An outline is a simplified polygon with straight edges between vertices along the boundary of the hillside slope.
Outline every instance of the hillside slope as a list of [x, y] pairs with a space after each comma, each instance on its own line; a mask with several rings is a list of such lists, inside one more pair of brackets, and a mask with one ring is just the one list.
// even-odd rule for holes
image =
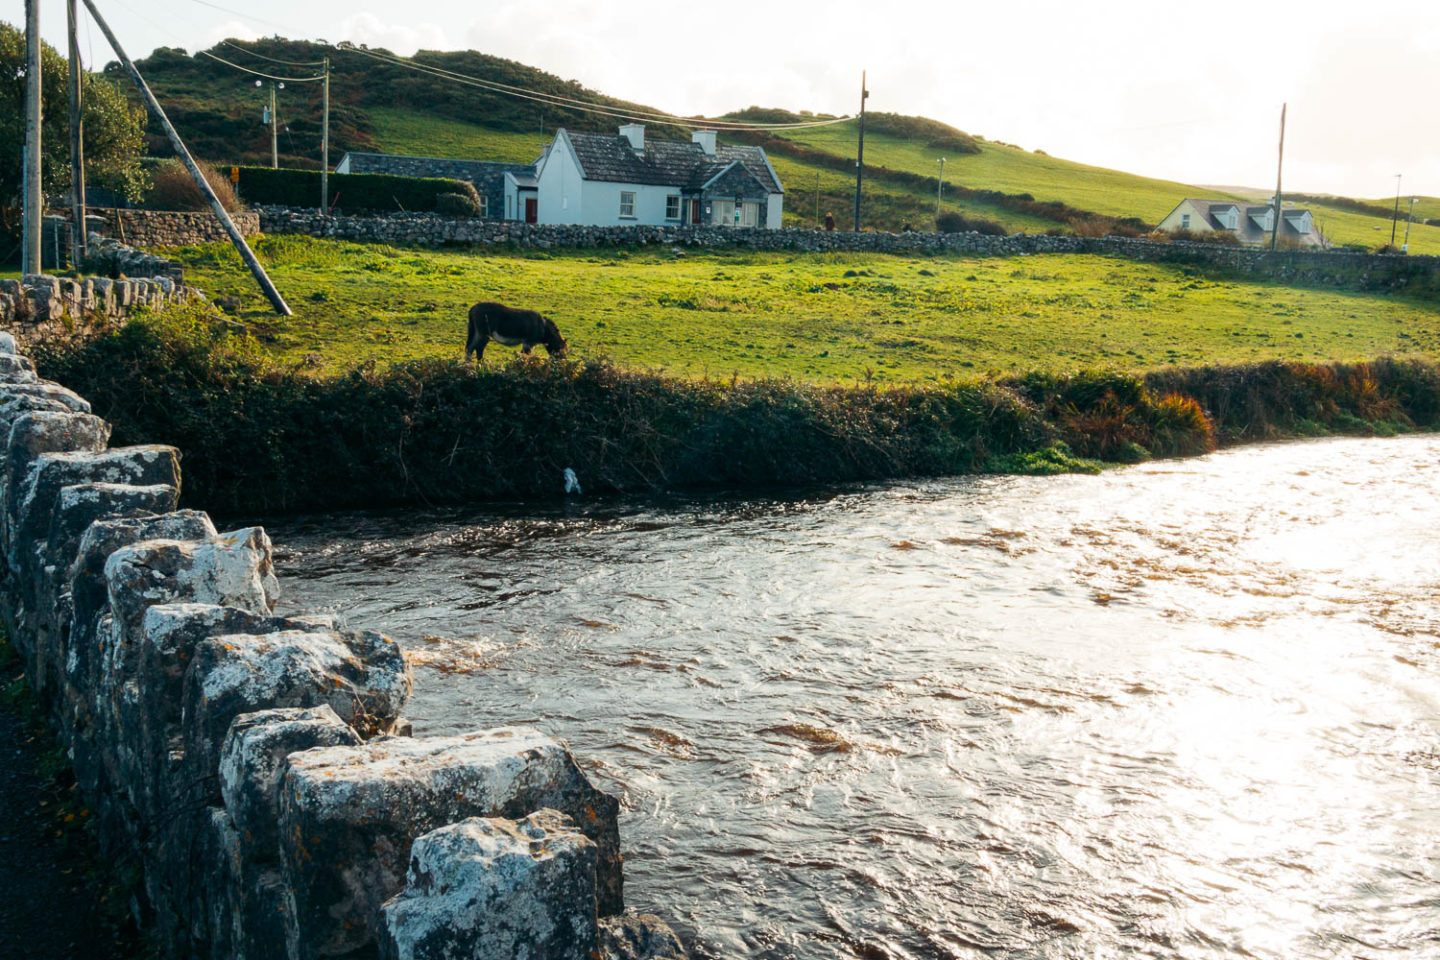
[[[1081, 164], [976, 137], [929, 119], [877, 113], [867, 123], [866, 150], [867, 177], [861, 224], [875, 229], [930, 228], [936, 209], [936, 177], [945, 156], [943, 209], [994, 221], [1011, 231], [1069, 230], [1074, 220], [1128, 218], [1153, 225], [1186, 196], [1244, 197], [1231, 193]], [[345, 50], [277, 37], [253, 42], [224, 41], [209, 52], [252, 69], [298, 77], [318, 73], [318, 67], [278, 64], [273, 61], [310, 62], [329, 56], [332, 71], [331, 164], [348, 149], [525, 162], [533, 160], [557, 128], [612, 131], [620, 119], [548, 105], [453, 82], [374, 58], [392, 56], [383, 50]], [[219, 163], [269, 163], [270, 131], [260, 118], [270, 92], [247, 74], [207, 56], [161, 47], [138, 64], [195, 154]], [[853, 221], [856, 126], [853, 121], [825, 127], [785, 132], [782, 143], [766, 136], [749, 139], [767, 144], [787, 190], [785, 223], [813, 227], [830, 211], [843, 227]], [[421, 51], [414, 59], [430, 66], [630, 113], [654, 113], [654, 108], [612, 98], [526, 65], [472, 51], [450, 52]], [[321, 162], [321, 85], [291, 82], [279, 93], [280, 165], [315, 169]], [[1326, 234], [1336, 242], [1375, 246], [1389, 241], [1388, 225], [1361, 201], [1307, 199]], [[1411, 252], [1440, 254], [1440, 225], [1412, 228]], [[800, 120], [814, 117], [752, 107], [731, 116], [753, 120]], [[169, 145], [153, 120], [149, 130], [151, 152], [168, 156]], [[652, 125], [646, 135], [663, 138], [686, 138], [686, 129]], [[1440, 200], [1417, 204], [1417, 216], [1440, 215]]]

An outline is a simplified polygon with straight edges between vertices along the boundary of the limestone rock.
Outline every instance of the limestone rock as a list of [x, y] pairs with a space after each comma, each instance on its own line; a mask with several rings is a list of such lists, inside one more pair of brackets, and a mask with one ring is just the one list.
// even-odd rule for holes
[[600, 960], [688, 960], [688, 954], [672, 929], [658, 916], [644, 914], [602, 917], [599, 922], [598, 953]]
[[359, 746], [362, 740], [327, 704], [315, 708], [280, 708], [242, 714], [232, 721], [222, 749], [219, 766], [220, 790], [226, 810], [236, 825], [246, 857], [253, 861], [279, 861], [278, 815], [280, 786], [289, 754], [316, 747]]
[[37, 383], [24, 384], [16, 383], [0, 384], [0, 394], [15, 398], [26, 396], [51, 400], [72, 411], [90, 413], [91, 409], [89, 402], [72, 391], [57, 384], [42, 381]]
[[17, 345], [14, 336], [8, 332], [0, 331], [0, 354], [16, 355], [17, 351]]
[[230, 634], [203, 641], [196, 648], [194, 662], [185, 678], [182, 725], [186, 765], [191, 779], [208, 779], [216, 775], [221, 749], [233, 720], [240, 715], [282, 707], [309, 708], [327, 705], [344, 721], [363, 735], [389, 732], [404, 706], [412, 686], [411, 674], [398, 645], [383, 635], [371, 632], [346, 633], [291, 630], [256, 635]]
[[27, 357], [0, 351], [0, 383], [23, 384], [32, 384], [38, 381], [33, 362]]
[[499, 818], [471, 818], [419, 836], [412, 846], [405, 890], [383, 905], [387, 936], [381, 943], [385, 960], [447, 960], [460, 957], [527, 958], [534, 960], [591, 960], [597, 943], [595, 892], [596, 847], [566, 816], [553, 810], [541, 810], [519, 821]]
[[600, 913], [619, 913], [623, 909], [618, 828], [618, 801], [592, 786], [562, 743], [527, 728], [502, 728], [447, 738], [380, 738], [361, 747], [320, 748], [291, 754], [281, 793], [281, 832], [298, 840], [281, 849], [295, 899], [296, 960], [342, 955], [371, 943], [376, 929], [382, 929], [381, 904], [401, 890], [413, 839], [440, 827], [471, 817], [521, 818], [540, 809], [555, 809], [569, 816], [597, 847], [596, 901]]
[[138, 628], [145, 609], [157, 603], [195, 602], [234, 607], [258, 614], [269, 614], [278, 595], [278, 584], [274, 572], [270, 541], [263, 528], [251, 527], [190, 541], [156, 540], [132, 544], [116, 550], [104, 564], [110, 608], [128, 635]]

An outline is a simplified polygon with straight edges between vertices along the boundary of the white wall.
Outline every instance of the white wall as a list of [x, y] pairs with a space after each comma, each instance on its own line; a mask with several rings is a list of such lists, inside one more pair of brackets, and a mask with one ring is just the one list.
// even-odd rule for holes
[[780, 229], [782, 225], [783, 201], [783, 194], [772, 194], [768, 196], [766, 215], [766, 226], [770, 229]]
[[580, 174], [567, 143], [557, 138], [546, 156], [538, 177], [539, 189], [538, 222], [542, 224], [573, 224], [581, 222], [580, 211]]

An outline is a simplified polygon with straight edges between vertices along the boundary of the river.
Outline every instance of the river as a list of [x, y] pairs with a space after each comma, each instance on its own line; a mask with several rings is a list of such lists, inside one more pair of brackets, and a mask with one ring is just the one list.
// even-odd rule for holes
[[1440, 957], [1440, 436], [1263, 444], [1088, 476], [961, 478], [770, 496], [575, 500], [565, 505], [436, 509], [291, 518], [271, 524], [287, 611], [328, 610], [350, 626], [385, 630], [404, 645], [416, 669], [416, 692], [408, 713], [420, 735], [525, 723], [567, 740], [598, 785], [622, 795], [627, 904], [669, 919], [698, 958], [1221, 957]]

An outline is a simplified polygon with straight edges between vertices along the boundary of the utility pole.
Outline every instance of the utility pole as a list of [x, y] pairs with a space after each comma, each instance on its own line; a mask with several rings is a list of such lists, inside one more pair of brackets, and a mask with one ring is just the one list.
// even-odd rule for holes
[[279, 315], [292, 316], [291, 310], [264, 270], [209, 184], [148, 86], [91, 0], [83, 0], [87, 9], [103, 33], [144, 100], [163, 128], [174, 149], [230, 238], [237, 251]]
[[76, 0], [67, 0], [68, 53], [69, 57], [69, 122], [72, 182], [72, 222], [71, 267], [77, 269], [87, 256], [86, 214], [82, 106], [82, 69], [78, 45]]
[[1277, 165], [1277, 185], [1274, 202], [1274, 221], [1272, 227], [1272, 252], [1278, 248], [1278, 235], [1282, 212], [1282, 196], [1281, 187], [1283, 167], [1283, 157], [1284, 135], [1287, 104], [1282, 104], [1282, 111], [1280, 123], [1279, 154]]
[[270, 97], [269, 118], [271, 129], [271, 141], [272, 169], [278, 169], [278, 125], [276, 83], [272, 80], [270, 84]]
[[26, 0], [26, 136], [23, 169], [23, 235], [21, 269], [22, 274], [39, 274], [41, 270], [41, 223], [43, 207], [41, 168], [41, 136], [42, 106], [41, 69], [40, 0]]
[[330, 73], [329, 60], [326, 56], [323, 60], [324, 77], [322, 87], [322, 160], [321, 183], [322, 200], [320, 212], [324, 214], [328, 211], [329, 133], [330, 83]]
[[869, 94], [866, 88], [866, 72], [862, 70], [862, 87], [860, 109], [858, 123], [857, 174], [854, 219], [854, 232], [860, 231], [861, 205], [864, 166], [863, 161], [865, 106], [865, 102]]
[[817, 229], [822, 227], [820, 210], [821, 200], [820, 192], [821, 190], [821, 174], [819, 169], [816, 169], [816, 176], [815, 200]]
[[937, 231], [938, 229], [938, 220], [941, 210], [941, 200], [943, 188], [943, 172], [946, 159], [943, 156], [937, 160], [940, 165], [940, 173], [937, 179], [937, 192], [936, 211], [935, 215], [937, 222]]
[[1397, 182], [1395, 203], [1392, 218], [1392, 235], [1390, 245], [1393, 249], [1395, 242], [1396, 234], [1396, 230], [1398, 222], [1398, 208], [1400, 197], [1401, 180], [1402, 174], [1395, 174]]

